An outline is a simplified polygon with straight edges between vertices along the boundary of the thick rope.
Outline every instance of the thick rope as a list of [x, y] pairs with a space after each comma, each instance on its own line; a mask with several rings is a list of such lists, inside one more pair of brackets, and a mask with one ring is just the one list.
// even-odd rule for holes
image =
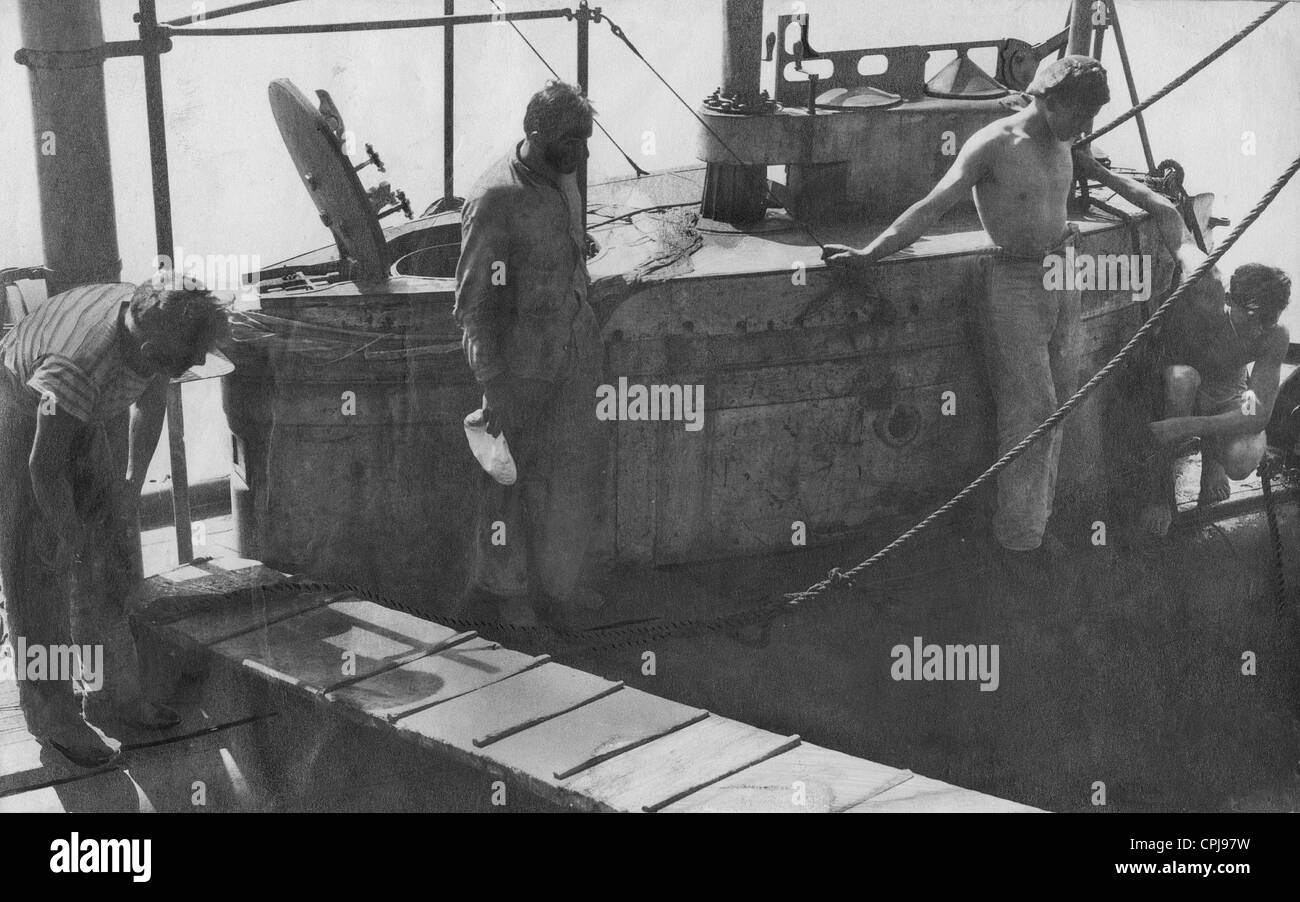
[[1150, 97], [1104, 126], [1078, 139], [1075, 144], [1086, 144], [1109, 132], [1126, 121], [1142, 112], [1186, 82], [1192, 77], [1221, 56], [1256, 29], [1265, 21], [1287, 5], [1287, 0], [1280, 0], [1256, 19], [1170, 83]]
[[815, 598], [836, 582], [849, 580], [897, 551], [942, 518], [1027, 451], [1029, 447], [1056, 427], [1104, 381], [1134, 354], [1142, 342], [1156, 327], [1191, 286], [1208, 273], [1237, 240], [1259, 217], [1281, 190], [1300, 168], [1298, 157], [1275, 182], [1232, 231], [1222, 244], [1180, 284], [1115, 356], [1054, 413], [950, 500], [879, 551], [844, 573], [834, 570], [824, 579], [802, 591], [786, 596], [794, 604]]

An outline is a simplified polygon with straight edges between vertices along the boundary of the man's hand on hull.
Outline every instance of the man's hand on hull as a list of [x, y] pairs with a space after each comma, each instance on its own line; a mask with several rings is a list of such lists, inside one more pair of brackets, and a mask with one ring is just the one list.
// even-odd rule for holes
[[822, 259], [829, 266], [851, 268], [863, 268], [869, 264], [861, 250], [838, 244], [827, 244], [822, 251]]

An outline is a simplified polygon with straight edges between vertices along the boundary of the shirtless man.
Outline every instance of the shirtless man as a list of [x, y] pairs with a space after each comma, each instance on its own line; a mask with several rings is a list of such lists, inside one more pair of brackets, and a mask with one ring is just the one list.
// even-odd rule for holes
[[[1172, 451], [1189, 439], [1200, 436], [1202, 461], [1199, 501], [1203, 506], [1227, 499], [1230, 479], [1244, 479], [1257, 468], [1266, 447], [1265, 431], [1279, 390], [1281, 370], [1289, 345], [1289, 331], [1276, 321], [1289, 302], [1290, 280], [1280, 269], [1249, 262], [1235, 269], [1226, 290], [1218, 270], [1210, 270], [1182, 305], [1175, 307], [1160, 337], [1159, 349], [1164, 391], [1164, 418], [1148, 425], [1152, 440], [1165, 450], [1139, 519], [1149, 533], [1163, 537], [1170, 527], [1177, 454]], [[1194, 254], [1189, 254], [1183, 268], [1199, 263]]]
[[[989, 260], [989, 287], [979, 309], [987, 367], [997, 407], [998, 453], [1006, 453], [1076, 390], [1082, 334], [1078, 290], [1047, 290], [1044, 286], [1045, 259], [1073, 242], [1077, 231], [1067, 223], [1067, 202], [1074, 172], [1072, 143], [1109, 99], [1105, 69], [1089, 56], [1067, 56], [1043, 68], [1027, 90], [1033, 100], [1026, 108], [980, 129], [966, 142], [951, 168], [926, 197], [916, 203], [862, 250], [829, 244], [823, 255], [828, 265], [867, 267], [912, 244], [971, 191], [985, 232], [1001, 250]], [[1059, 544], [1045, 534], [1053, 499], [1060, 440], [1060, 430], [1036, 444], [1000, 474], [994, 530], [1006, 568], [1021, 581], [1041, 584], [1046, 558], [1059, 553]], [[1085, 154], [1077, 154], [1090, 177], [1098, 179], [1153, 215], [1171, 252], [1181, 249], [1188, 238], [1175, 206], [1149, 189], [1107, 171]]]

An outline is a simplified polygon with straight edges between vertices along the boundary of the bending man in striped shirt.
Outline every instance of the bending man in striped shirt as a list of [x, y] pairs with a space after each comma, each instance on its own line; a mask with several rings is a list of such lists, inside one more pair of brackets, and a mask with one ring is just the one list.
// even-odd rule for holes
[[[102, 691], [86, 695], [87, 717], [156, 728], [174, 725], [179, 719], [173, 710], [148, 700], [140, 685], [134, 643], [126, 621], [125, 601], [136, 580], [136, 513], [144, 477], [160, 434], [169, 380], [198, 365], [228, 332], [226, 314], [216, 299], [205, 291], [176, 290], [147, 284], [89, 284], [54, 296], [20, 322], [0, 344], [0, 572], [14, 648], [44, 648], [43, 654], [69, 647], [75, 631], [78, 644], [103, 643]], [[20, 702], [32, 733], [85, 767], [109, 763], [117, 754], [86, 724], [67, 672], [22, 673], [18, 666]], [[121, 418], [130, 412], [129, 437], [121, 441]]]

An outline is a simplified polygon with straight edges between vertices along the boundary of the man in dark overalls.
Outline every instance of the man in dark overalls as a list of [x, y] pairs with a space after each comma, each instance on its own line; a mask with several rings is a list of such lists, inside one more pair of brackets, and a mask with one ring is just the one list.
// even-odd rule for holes
[[524, 139], [486, 170], [470, 193], [462, 213], [462, 249], [457, 271], [456, 317], [463, 330], [463, 346], [474, 375], [482, 387], [487, 428], [492, 435], [504, 433], [518, 469], [518, 483], [503, 487], [483, 473], [472, 569], [466, 600], [471, 607], [496, 606], [506, 622], [533, 625], [538, 604], [564, 622], [580, 610], [599, 606], [599, 598], [578, 584], [595, 522], [604, 461], [603, 442], [595, 415], [595, 392], [603, 368], [603, 347], [587, 295], [586, 240], [582, 202], [574, 173], [587, 157], [595, 110], [574, 86], [553, 81], [531, 98], [524, 119]]

